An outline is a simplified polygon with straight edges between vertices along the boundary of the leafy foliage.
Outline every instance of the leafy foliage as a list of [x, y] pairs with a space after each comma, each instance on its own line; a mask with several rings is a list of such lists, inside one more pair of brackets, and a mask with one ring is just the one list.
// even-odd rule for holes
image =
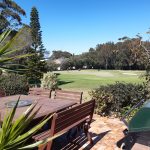
[[[93, 69], [91, 68], [98, 69], [104, 69], [131, 70], [136, 70], [140, 69], [144, 70], [147, 66], [146, 59], [147, 61], [146, 53], [143, 47], [145, 47], [148, 49], [150, 49], [150, 42], [148, 41], [143, 41], [141, 46], [140, 42], [141, 42], [139, 38], [135, 38], [129, 39], [131, 38], [123, 37], [125, 38], [121, 38], [121, 40], [116, 43], [110, 42], [105, 43], [101, 44], [97, 44], [95, 48], [90, 48], [88, 52], [83, 53], [80, 55], [76, 55], [68, 57], [68, 58], [62, 65], [62, 69], [66, 69], [71, 68], [74, 66], [76, 69], [80, 69], [84, 68], [85, 65], [87, 69]], [[59, 58], [63, 56], [57, 55], [59, 56]], [[60, 55], [59, 51], [58, 52]]]
[[25, 12], [18, 4], [11, 0], [1, 0], [0, 3], [0, 34], [2, 30], [7, 28], [9, 26], [14, 24], [15, 22], [15, 27], [17, 24], [21, 24], [21, 19], [20, 15], [21, 15], [25, 16], [26, 14]]
[[58, 88], [58, 82], [57, 75], [50, 72], [48, 72], [43, 75], [43, 79], [41, 79], [41, 87], [54, 90]]
[[73, 55], [72, 54], [66, 51], [56, 50], [58, 51], [54, 50], [50, 58], [52, 60], [58, 59], [61, 58], [69, 58]]
[[56, 71], [59, 66], [59, 65], [54, 62], [50, 60], [49, 59], [46, 63], [47, 72], [48, 71]]
[[144, 99], [145, 100], [149, 97], [147, 97], [148, 92], [145, 86], [145, 85], [136, 84], [132, 84], [128, 83], [128, 84], [116, 82], [116, 84], [104, 86], [100, 86], [100, 87], [90, 92], [90, 94], [92, 97], [92, 98], [96, 100], [96, 105], [95, 112], [101, 115], [109, 115], [122, 116], [125, 112], [125, 110], [130, 109], [133, 105], [137, 104], [140, 100]]
[[26, 64], [28, 68], [28, 69], [25, 73], [28, 79], [30, 84], [38, 85], [40, 83], [40, 79], [43, 77], [43, 73], [47, 71], [46, 66], [46, 62], [44, 61], [40, 61], [38, 54], [32, 49], [29, 49], [30, 53], [34, 53], [34, 56], [31, 56], [31, 57], [27, 59]]
[[0, 85], [1, 89], [3, 89], [5, 91], [6, 95], [24, 94], [27, 94], [29, 89], [28, 81], [26, 77], [25, 76], [12, 73], [8, 73], [10, 74], [4, 74], [0, 76]]

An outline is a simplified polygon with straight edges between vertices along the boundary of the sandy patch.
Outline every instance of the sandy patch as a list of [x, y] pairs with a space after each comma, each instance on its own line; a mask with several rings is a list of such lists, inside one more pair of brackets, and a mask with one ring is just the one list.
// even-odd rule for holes
[[137, 76], [137, 74], [133, 73], [123, 73], [121, 74], [130, 75]]
[[[92, 72], [88, 71], [82, 71], [84, 72], [80, 71], [71, 71], [72, 74], [73, 72], [79, 74], [91, 75], [95, 75], [99, 77], [114, 77], [114, 75], [110, 72], [105, 72], [97, 71], [99, 72], [94, 72], [90, 71]], [[68, 70], [68, 72], [69, 72], [69, 71]]]

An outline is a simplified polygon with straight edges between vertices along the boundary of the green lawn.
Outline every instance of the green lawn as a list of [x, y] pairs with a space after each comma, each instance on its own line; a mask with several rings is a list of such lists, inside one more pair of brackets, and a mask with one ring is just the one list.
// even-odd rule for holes
[[116, 81], [130, 83], [141, 83], [145, 80], [141, 78], [142, 74], [144, 74], [144, 71], [131, 71], [113, 70], [99, 70], [101, 71], [95, 70], [82, 70], [80, 71], [60, 71], [54, 72], [60, 74], [58, 75], [60, 86], [58, 87], [61, 87], [63, 89], [80, 91], [84, 91], [86, 93], [92, 89], [99, 87], [101, 85], [112, 84], [116, 82]]

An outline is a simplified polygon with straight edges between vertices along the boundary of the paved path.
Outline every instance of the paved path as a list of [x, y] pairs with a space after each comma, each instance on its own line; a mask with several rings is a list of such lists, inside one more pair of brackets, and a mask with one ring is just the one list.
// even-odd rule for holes
[[[95, 115], [94, 114], [93, 121], [91, 124], [90, 132], [92, 133], [92, 137], [94, 142], [94, 144], [92, 147], [87, 140], [87, 139], [84, 134], [79, 136], [70, 143], [60, 150], [122, 150], [116, 146], [116, 142], [120, 140], [123, 136], [124, 137], [123, 131], [126, 127], [119, 119], [115, 118], [99, 117], [101, 116]], [[143, 145], [136, 143], [132, 148], [132, 150], [150, 150], [149, 148]]]
[[93, 136], [93, 137], [95, 144], [92, 148], [88, 147], [88, 143], [84, 144], [81, 149], [101, 150], [118, 150], [120, 149], [116, 147], [116, 142], [124, 136], [122, 131], [126, 128], [122, 122], [118, 119], [117, 118], [113, 118], [101, 117], [97, 115], [94, 115], [93, 119], [94, 121], [92, 122], [90, 131], [96, 136]]
[[124, 136], [122, 131], [126, 128], [122, 122], [118, 119], [114, 118], [111, 118], [101, 117], [97, 115], [94, 115], [93, 120], [93, 121], [91, 124], [90, 132], [92, 133], [92, 138], [94, 142], [94, 144], [92, 147], [87, 140], [87, 139], [84, 134], [77, 137], [70, 143], [60, 150], [119, 150], [119, 148], [117, 148], [116, 143], [118, 141]]

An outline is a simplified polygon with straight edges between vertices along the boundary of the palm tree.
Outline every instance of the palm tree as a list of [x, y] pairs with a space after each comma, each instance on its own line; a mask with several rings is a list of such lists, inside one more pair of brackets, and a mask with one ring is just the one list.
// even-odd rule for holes
[[21, 19], [20, 15], [21, 15], [25, 16], [26, 14], [24, 10], [17, 4], [12, 0], [0, 0], [0, 33], [10, 25], [13, 25], [11, 24], [16, 23], [15, 25], [21, 24]]

